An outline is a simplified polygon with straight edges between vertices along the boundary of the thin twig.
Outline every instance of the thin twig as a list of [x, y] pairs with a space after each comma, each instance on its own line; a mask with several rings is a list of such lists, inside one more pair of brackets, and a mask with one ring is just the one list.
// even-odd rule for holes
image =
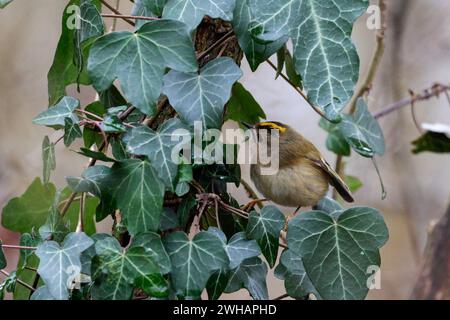
[[[107, 0], [100, 0], [102, 4], [108, 8], [110, 10], [117, 15], [118, 15], [122, 16], [121, 12], [120, 12], [107, 2], [105, 1]], [[123, 18], [123, 20], [134, 27], [135, 25], [135, 23], [127, 18]]]
[[6, 249], [10, 249], [27, 250], [36, 250], [37, 248], [38, 247], [24, 246], [16, 245], [12, 245], [2, 244], [1, 247]]
[[[32, 291], [33, 291], [37, 290], [31, 286], [20, 279], [18, 278], [17, 277], [16, 282], [23, 286]], [[0, 274], [1, 273], [9, 278], [10, 274], [4, 270], [0, 270]]]
[[[320, 109], [316, 107], [311, 103], [307, 97], [300, 88], [295, 85], [287, 76], [282, 73], [278, 74], [290, 85], [297, 91], [307, 103], [317, 114], [326, 119], [329, 121], [330, 121], [326, 116]], [[274, 70], [278, 72], [277, 68], [270, 60], [266, 60], [266, 61]]]
[[95, 114], [85, 110], [79, 109], [75, 109], [75, 111], [86, 115], [95, 118], [95, 119], [100, 121], [104, 121], [105, 120], [101, 117]]
[[284, 294], [278, 297], [273, 299], [274, 300], [282, 300], [286, 298], [287, 298], [291, 297], [287, 294]]
[[198, 61], [202, 59], [212, 51], [221, 45], [226, 41], [228, 41], [228, 38], [231, 37], [231, 38], [235, 36], [233, 30], [230, 30], [223, 36], [208, 48], [204, 51], [200, 53], [197, 57]]
[[77, 192], [72, 192], [60, 212], [61, 216], [64, 216], [66, 214], [72, 203], [75, 199], [77, 195]]
[[107, 18], [124, 19], [130, 19], [145, 20], [149, 21], [160, 20], [160, 18], [153, 17], [139, 16], [128, 15], [118, 14], [101, 14], [102, 17]]
[[450, 85], [435, 84], [430, 88], [425, 90], [420, 94], [416, 94], [413, 98], [410, 96], [385, 107], [380, 111], [379, 111], [373, 115], [375, 119], [381, 118], [406, 106], [410, 106], [414, 98], [414, 102], [418, 102], [428, 100], [432, 98], [437, 97], [442, 93], [448, 93], [450, 90]]

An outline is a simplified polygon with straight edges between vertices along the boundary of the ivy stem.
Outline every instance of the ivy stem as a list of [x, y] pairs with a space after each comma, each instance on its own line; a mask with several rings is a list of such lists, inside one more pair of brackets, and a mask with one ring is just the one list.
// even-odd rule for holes
[[153, 17], [139, 16], [128, 15], [118, 14], [101, 14], [102, 17], [106, 18], [110, 18], [119, 19], [117, 18], [124, 19], [130, 19], [145, 20], [149, 21], [160, 20], [160, 18]]
[[77, 233], [85, 231], [84, 230], [84, 223], [85, 207], [86, 197], [86, 193], [82, 193], [80, 200], [79, 218], [76, 230]]
[[[17, 277], [16, 282], [23, 286], [32, 291], [33, 291], [37, 290], [31, 286], [20, 279], [18, 278]], [[0, 270], [0, 274], [1, 273], [9, 278], [10, 274], [4, 270]]]
[[10, 245], [2, 244], [1, 247], [4, 248], [9, 249], [26, 250], [35, 250], [38, 248], [34, 247], [28, 246]]
[[[300, 88], [295, 85], [292, 81], [290, 81], [288, 77], [282, 73], [278, 73], [287, 83], [293, 87], [295, 91], [297, 91], [308, 104], [317, 114], [326, 119], [330, 121], [322, 111], [311, 103], [307, 97]], [[274, 63], [273, 64], [270, 60], [266, 60], [266, 61], [274, 70], [278, 72], [278, 70]]]
[[[114, 17], [111, 29], [114, 30], [116, 30], [117, 24], [117, 20], [119, 19], [115, 18]], [[116, 9], [118, 11], [120, 7], [120, 0], [116, 0], [115, 10]]]
[[104, 121], [105, 120], [101, 117], [95, 114], [85, 110], [79, 109], [75, 109], [75, 111], [92, 117], [95, 118], [95, 119], [100, 121]]

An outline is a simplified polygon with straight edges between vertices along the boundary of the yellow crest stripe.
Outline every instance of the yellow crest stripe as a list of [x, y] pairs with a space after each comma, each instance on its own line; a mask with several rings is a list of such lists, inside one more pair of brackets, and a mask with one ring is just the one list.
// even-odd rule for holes
[[259, 124], [259, 127], [268, 127], [272, 129], [275, 129], [280, 131], [280, 133], [284, 133], [286, 130], [286, 128], [272, 122], [263, 122]]

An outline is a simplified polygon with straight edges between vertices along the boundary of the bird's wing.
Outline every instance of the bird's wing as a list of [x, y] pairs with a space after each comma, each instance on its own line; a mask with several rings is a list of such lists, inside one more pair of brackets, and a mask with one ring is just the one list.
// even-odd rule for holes
[[330, 183], [337, 191], [342, 197], [345, 201], [350, 202], [354, 202], [354, 200], [351, 194], [351, 192], [349, 188], [343, 180], [334, 170], [323, 157], [319, 157], [319, 158], [315, 160], [311, 159], [314, 163], [320, 167], [328, 175], [330, 179]]

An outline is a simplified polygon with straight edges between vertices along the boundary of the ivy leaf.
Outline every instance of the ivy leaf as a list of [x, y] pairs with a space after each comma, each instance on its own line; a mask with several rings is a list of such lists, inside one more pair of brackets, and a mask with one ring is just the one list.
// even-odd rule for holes
[[1, 9], [5, 8], [8, 4], [12, 2], [14, 0], [0, 0], [0, 7]]
[[172, 285], [177, 295], [186, 298], [199, 298], [206, 285], [209, 278], [213, 272], [221, 269], [229, 264], [228, 258], [221, 239], [215, 233], [203, 231], [199, 233], [190, 241], [188, 237], [184, 232], [175, 232], [170, 234], [163, 239], [164, 244], [172, 263], [172, 270], [171, 275]]
[[276, 268], [281, 269], [278, 267], [284, 267], [285, 269], [283, 278], [286, 291], [287, 294], [291, 297], [299, 299], [303, 299], [311, 293], [313, 293], [318, 299], [320, 296], [309, 278], [304, 268], [303, 263], [301, 257], [294, 254], [292, 250], [285, 250], [282, 254], [280, 258], [280, 265]]
[[164, 8], [163, 13], [163, 18], [177, 20], [185, 22], [191, 32], [193, 30], [198, 26], [205, 15], [206, 15], [212, 18], [219, 18], [226, 21], [230, 21], [233, 17], [233, 11], [235, 4], [235, 0], [201, 0], [197, 1], [189, 0], [167, 0], [167, 3]]
[[[45, 224], [52, 209], [53, 211], [56, 192], [56, 188], [52, 183], [45, 184], [38, 178], [36, 178], [22, 196], [11, 199], [3, 209], [2, 216], [2, 225], [9, 230], [22, 233], [29, 233]], [[85, 224], [85, 232], [88, 234], [95, 232], [95, 226], [92, 220], [98, 200], [94, 198], [90, 198], [86, 201]], [[75, 230], [78, 219], [79, 209], [79, 202], [73, 202], [65, 216], [70, 223], [71, 230]], [[67, 187], [61, 193], [61, 202], [67, 199], [71, 192]]]
[[253, 20], [250, 8], [248, 4], [249, 0], [236, 1], [236, 6], [234, 12], [234, 17], [232, 22], [234, 31], [235, 31], [240, 46], [244, 52], [248, 61], [252, 71], [256, 71], [259, 65], [266, 60], [281, 48], [288, 38], [284, 37], [269, 43], [264, 44], [259, 42], [253, 38], [249, 30], [250, 24]]
[[211, 61], [201, 68], [200, 73], [185, 73], [172, 70], [164, 77], [164, 85], [163, 93], [168, 96], [170, 102], [174, 108], [186, 122], [192, 124], [196, 121], [201, 121], [204, 128], [220, 128], [223, 121], [223, 112], [225, 103], [229, 100], [232, 86], [242, 75], [242, 71], [230, 57], [220, 57]]
[[81, 266], [80, 257], [82, 252], [87, 249], [93, 244], [93, 240], [83, 233], [70, 233], [65, 239], [61, 247], [57, 242], [51, 241], [47, 241], [37, 247], [36, 254], [40, 260], [38, 272], [44, 281], [49, 292], [55, 299], [62, 300], [68, 299], [69, 295], [69, 287], [73, 280], [80, 274]]
[[385, 143], [383, 133], [377, 121], [368, 110], [367, 105], [361, 97], [357, 103], [357, 108], [355, 113], [353, 116], [349, 115], [345, 115], [342, 120], [337, 126], [349, 145], [357, 152], [361, 155], [367, 157], [373, 157], [374, 154], [383, 155], [385, 151]]
[[111, 85], [108, 89], [99, 93], [100, 102], [93, 102], [100, 104], [103, 108], [104, 111], [99, 114], [95, 113], [98, 115], [101, 115], [105, 113], [105, 108], [108, 109], [114, 107], [122, 106], [127, 105], [127, 102], [118, 89], [113, 85]]
[[69, 147], [72, 143], [74, 141], [78, 138], [82, 138], [82, 133], [79, 125], [76, 123], [70, 118], [65, 118], [64, 121], [65, 122], [64, 129], [64, 142], [65, 146]]
[[248, 0], [253, 17], [250, 29], [253, 35], [261, 41], [273, 41], [287, 35], [292, 39], [294, 61], [297, 72], [302, 76], [304, 88], [313, 104], [323, 110], [329, 119], [339, 121], [340, 113], [352, 96], [359, 74], [359, 61], [356, 49], [351, 40], [351, 34], [354, 22], [367, 9], [368, 1], [364, 0], [335, 1], [331, 0], [282, 0], [278, 1], [266, 0]]
[[346, 176], [345, 177], [345, 182], [349, 188], [352, 193], [354, 193], [362, 187], [363, 185], [360, 179], [354, 176], [348, 175]]
[[233, 120], [239, 122], [246, 122], [252, 124], [258, 123], [261, 119], [265, 119], [266, 115], [261, 107], [251, 94], [240, 82], [236, 82], [233, 86], [232, 90], [232, 94], [230, 99], [227, 105], [226, 111], [225, 120]]
[[331, 198], [327, 197], [326, 197], [321, 200], [320, 200], [316, 206], [314, 206], [314, 210], [321, 211], [325, 212], [331, 215], [332, 215], [336, 212], [344, 211], [341, 205], [335, 200]]
[[101, 36], [104, 32], [104, 27], [103, 20], [98, 9], [96, 5], [93, 4], [91, 0], [80, 0], [80, 43], [83, 43], [88, 40], [94, 38]]
[[0, 239], [0, 269], [2, 269], [6, 268], [7, 264], [7, 263], [2, 247], [2, 243]]
[[48, 136], [45, 136], [42, 145], [42, 149], [43, 171], [43, 179], [44, 183], [48, 183], [50, 179], [51, 171], [55, 170], [56, 168], [55, 146], [54, 144], [50, 142]]
[[346, 156], [350, 156], [351, 152], [351, 148], [337, 125], [330, 122], [323, 118], [319, 121], [319, 126], [329, 133], [326, 141], [326, 145], [327, 149], [333, 152], [338, 155]]
[[100, 161], [107, 162], [116, 162], [116, 160], [109, 157], [104, 153], [99, 151], [94, 151], [90, 149], [86, 148], [80, 148], [80, 151], [75, 152], [77, 153], [88, 158], [92, 158]]
[[225, 268], [223, 268], [219, 270], [214, 272], [208, 280], [207, 285], [206, 283], [206, 288], [208, 295], [208, 299], [211, 300], [218, 300], [225, 290], [228, 284], [230, 271]]
[[289, 80], [296, 86], [300, 88], [302, 88], [302, 84], [301, 77], [296, 71], [294, 61], [292, 56], [289, 50], [286, 48], [284, 51], [285, 56], [285, 60], [286, 74]]
[[140, 247], [144, 248], [147, 253], [151, 256], [153, 260], [159, 267], [162, 274], [168, 274], [171, 270], [171, 266], [169, 257], [163, 245], [161, 238], [157, 233], [151, 232], [139, 233], [134, 239], [130, 247], [131, 248], [136, 247]]
[[[166, 0], [136, 0], [132, 9], [132, 15], [135, 16], [158, 17], [161, 17], [164, 7]], [[140, 27], [148, 21], [137, 19], [136, 22], [136, 28]]]
[[78, 117], [74, 114], [74, 110], [79, 107], [79, 101], [74, 98], [66, 96], [61, 99], [57, 104], [44, 111], [37, 116], [33, 119], [33, 123], [37, 125], [52, 126], [65, 126], [65, 118], [70, 118], [74, 123], [78, 123], [79, 121]]
[[143, 247], [137, 246], [130, 247], [128, 250], [124, 250], [119, 243], [114, 237], [105, 235], [95, 243], [95, 247], [98, 259], [95, 264], [93, 273], [94, 283], [92, 290], [92, 295], [94, 299], [115, 300], [123, 300], [131, 298], [133, 291], [133, 285], [138, 278], [141, 281], [147, 281], [145, 287], [150, 283], [160, 284], [164, 279], [160, 273], [159, 269], [152, 257]]
[[[76, 83], [86, 85], [92, 84], [85, 70], [84, 64], [89, 54], [92, 41], [88, 41], [80, 48], [77, 32], [77, 21], [80, 4], [80, 0], [71, 0], [64, 10], [62, 20], [62, 29], [61, 34], [54, 57], [52, 65], [48, 73], [48, 83], [49, 105], [55, 105], [62, 97], [66, 95], [66, 86]], [[100, 2], [96, 0], [91, 1], [98, 7]], [[73, 62], [75, 61], [82, 64], [81, 66]], [[82, 23], [79, 26], [81, 29]]]
[[221, 270], [214, 272], [208, 281], [206, 287], [209, 299], [214, 300], [218, 299], [225, 290], [232, 275], [234, 269], [238, 268], [245, 260], [255, 257], [258, 257], [261, 253], [260, 249], [256, 241], [247, 239], [244, 232], [240, 232], [233, 235], [227, 245], [226, 237], [223, 232], [215, 228], [210, 228], [207, 232], [212, 232], [219, 236], [221, 239], [228, 256], [230, 262], [228, 266], [221, 269]]
[[248, 240], [244, 232], [240, 232], [232, 236], [228, 243], [225, 247], [227, 253], [230, 261], [229, 268], [234, 269], [240, 265], [244, 260], [255, 257], [259, 256], [261, 253], [259, 246], [255, 240]]
[[107, 133], [123, 133], [127, 131], [126, 127], [121, 121], [118, 117], [117, 115], [105, 115], [104, 120], [101, 124], [102, 130]]
[[69, 232], [69, 225], [62, 215], [59, 214], [58, 208], [61, 198], [61, 192], [62, 191], [58, 190], [55, 195], [54, 200], [45, 224], [39, 228], [39, 234], [41, 238], [45, 240], [47, 239], [51, 239], [57, 242], [62, 242], [66, 236]]
[[228, 284], [225, 290], [226, 293], [230, 293], [238, 291], [242, 288], [246, 288], [249, 292], [253, 299], [258, 300], [267, 300], [269, 299], [267, 287], [266, 280], [268, 269], [266, 263], [256, 256], [255, 258], [245, 260], [240, 266], [231, 272]]
[[[150, 231], [157, 231], [160, 224], [160, 219], [162, 212], [164, 193], [164, 186], [158, 179], [154, 170], [148, 161], [141, 161], [136, 159], [132, 159], [121, 162], [118, 162], [113, 165], [109, 174], [105, 175], [99, 179], [99, 183], [101, 199], [104, 206], [101, 217], [103, 218], [115, 209], [120, 209], [126, 226], [131, 235], [136, 235], [141, 232]], [[97, 212], [97, 220], [99, 217], [99, 212]]]
[[109, 88], [116, 78], [120, 81], [125, 97], [142, 112], [148, 115], [153, 115], [156, 110], [155, 105], [157, 100], [160, 95], [163, 82], [163, 77], [166, 67], [183, 72], [194, 72], [198, 69], [195, 53], [191, 39], [184, 24], [177, 21], [159, 20], [149, 22], [143, 25], [134, 33], [126, 31], [110, 33], [98, 39], [93, 46], [89, 55], [88, 70], [94, 86], [97, 91], [103, 91]]
[[285, 220], [283, 213], [276, 207], [272, 205], [270, 205], [263, 208], [260, 213], [254, 211], [250, 213], [246, 233], [250, 239], [255, 239], [258, 243], [264, 256], [265, 256], [271, 268], [274, 266], [278, 255], [279, 239], [280, 232], [284, 228]]
[[428, 131], [416, 140], [412, 142], [415, 148], [411, 151], [415, 154], [426, 152], [430, 152], [442, 154], [443, 153], [450, 153], [450, 140], [449, 136], [445, 133]]
[[148, 156], [151, 166], [153, 167], [159, 178], [169, 190], [173, 191], [176, 184], [176, 179], [178, 171], [178, 165], [173, 161], [172, 157], [178, 155], [172, 155], [175, 146], [180, 143], [180, 139], [183, 139], [189, 132], [184, 124], [180, 120], [175, 118], [167, 121], [162, 124], [156, 132], [146, 126], [143, 126], [132, 129], [131, 133], [127, 142], [127, 151], [131, 154]]
[[388, 238], [388, 231], [383, 218], [377, 210], [365, 207], [355, 207], [344, 211], [335, 218], [322, 211], [314, 211], [303, 213], [290, 221], [287, 236], [287, 241], [289, 248], [296, 255], [301, 257], [307, 274], [322, 298], [327, 299], [363, 299], [368, 293], [367, 280], [367, 268], [373, 265], [380, 266], [379, 248], [384, 245]]
[[30, 300], [56, 300], [50, 292], [47, 287], [48, 286], [42, 285], [44, 286], [41, 286], [34, 291], [30, 298]]

